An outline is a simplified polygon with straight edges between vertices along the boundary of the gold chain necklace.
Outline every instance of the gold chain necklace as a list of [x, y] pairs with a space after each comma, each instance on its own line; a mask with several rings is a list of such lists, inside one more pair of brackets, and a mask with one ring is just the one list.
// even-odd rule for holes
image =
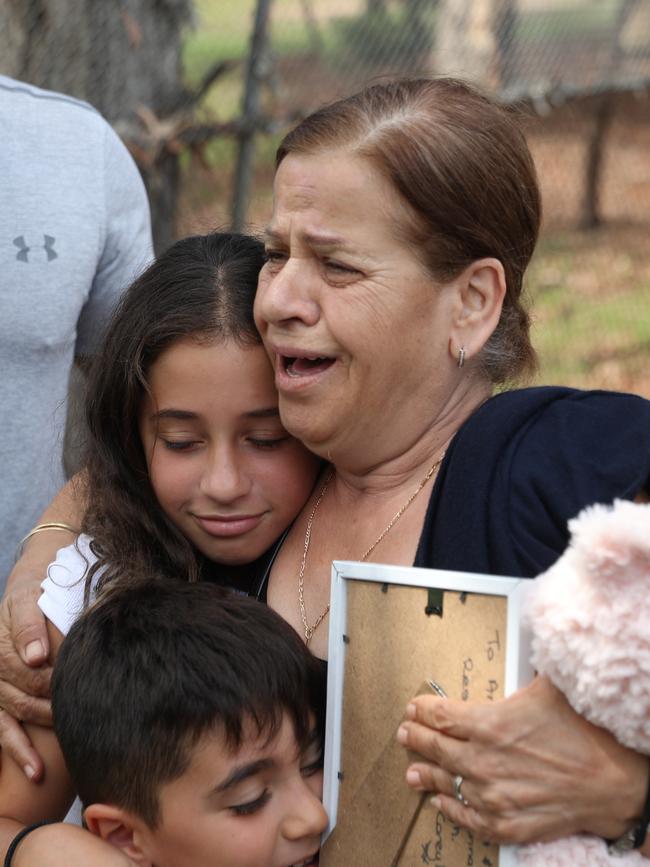
[[[307, 556], [309, 549], [314, 518], [322, 500], [334, 475], [333, 468], [328, 474], [309, 516], [304, 541], [304, 545], [298, 578], [298, 591], [300, 614], [304, 630], [305, 644], [309, 644], [315, 632], [329, 612], [330, 608], [329, 603], [313, 624], [310, 626], [307, 620], [304, 598], [304, 576]], [[409, 497], [405, 504], [397, 511], [383, 531], [359, 559], [361, 562], [365, 561], [403, 515], [427, 483], [438, 470], [445, 456], [444, 450], [441, 455], [430, 468], [416, 489]]]

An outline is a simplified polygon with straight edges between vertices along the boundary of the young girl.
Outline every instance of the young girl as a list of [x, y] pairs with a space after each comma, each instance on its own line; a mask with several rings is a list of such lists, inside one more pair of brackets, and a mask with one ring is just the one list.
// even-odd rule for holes
[[[89, 502], [77, 543], [61, 550], [49, 570], [40, 604], [49, 621], [50, 640], [55, 651], [85, 604], [110, 582], [150, 573], [177, 580], [210, 580], [264, 598], [265, 579], [277, 542], [302, 507], [312, 489], [320, 464], [280, 423], [272, 370], [253, 323], [252, 310], [258, 272], [264, 260], [260, 242], [241, 235], [213, 234], [188, 238], [174, 244], [128, 289], [112, 321], [89, 381], [87, 411], [90, 432], [87, 469]], [[52, 730], [33, 727], [29, 732], [46, 762], [45, 781], [35, 786], [11, 760], [3, 761], [0, 773], [0, 846], [4, 851], [22, 825], [46, 819], [61, 819], [73, 796]]]
[[319, 464], [280, 424], [272, 370], [254, 325], [252, 311], [257, 275], [263, 262], [262, 244], [250, 237], [213, 234], [183, 239], [162, 255], [128, 291], [116, 314], [89, 381], [88, 421], [90, 432], [88, 487], [92, 497], [81, 529], [93, 539], [92, 550], [98, 560], [90, 570], [90, 576], [102, 569], [100, 584], [118, 575], [153, 567], [166, 576], [234, 582], [243, 591], [259, 594], [261, 586], [249, 578], [257, 570], [232, 568], [252, 563], [263, 568], [268, 550], [286, 529], [311, 491]]

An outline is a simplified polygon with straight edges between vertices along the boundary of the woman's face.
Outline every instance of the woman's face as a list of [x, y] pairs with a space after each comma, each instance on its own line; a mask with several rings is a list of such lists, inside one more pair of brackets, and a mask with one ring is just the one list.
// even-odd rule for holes
[[368, 160], [341, 152], [325, 154], [287, 156], [278, 169], [275, 184], [274, 210], [266, 241], [268, 260], [261, 272], [255, 306], [256, 322], [274, 364], [282, 418], [285, 426], [311, 449], [334, 460], [383, 457], [381, 443], [419, 437], [452, 396], [455, 366], [449, 352], [450, 326], [456, 295], [452, 284], [438, 285], [418, 260], [398, 229], [406, 220], [405, 204]]
[[295, 518], [311, 491], [320, 462], [287, 433], [279, 420], [277, 395], [267, 355], [261, 345], [243, 347], [232, 341], [208, 343], [187, 339], [176, 342], [156, 359], [149, 372], [150, 395], [143, 403], [139, 425], [153, 489], [163, 511], [176, 526], [209, 560], [231, 565], [251, 562], [265, 552]]

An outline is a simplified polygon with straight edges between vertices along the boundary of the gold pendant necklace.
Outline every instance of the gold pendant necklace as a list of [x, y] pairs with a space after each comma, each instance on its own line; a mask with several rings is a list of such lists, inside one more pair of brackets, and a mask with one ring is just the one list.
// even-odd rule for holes
[[[305, 644], [309, 644], [315, 632], [329, 612], [330, 608], [329, 603], [313, 624], [310, 626], [307, 620], [304, 598], [304, 576], [307, 556], [309, 549], [313, 524], [316, 513], [321, 502], [334, 475], [334, 469], [330, 469], [309, 516], [304, 541], [304, 545], [298, 578], [298, 595], [301, 620], [304, 630]], [[445, 456], [444, 450], [441, 455], [430, 468], [425, 476], [403, 506], [396, 513], [385, 528], [373, 543], [358, 560], [365, 561], [403, 515], [427, 483], [437, 472]]]

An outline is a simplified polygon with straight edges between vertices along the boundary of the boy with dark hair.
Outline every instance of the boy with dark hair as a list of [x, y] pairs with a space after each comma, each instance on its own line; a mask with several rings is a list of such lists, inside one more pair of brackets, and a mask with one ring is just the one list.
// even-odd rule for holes
[[[110, 591], [77, 621], [59, 651], [52, 686], [55, 728], [73, 784], [84, 805], [87, 829], [120, 849], [120, 861], [108, 847], [100, 847], [92, 865], [117, 863], [134, 863], [142, 867], [304, 867], [318, 862], [319, 837], [328, 821], [320, 800], [322, 753], [323, 667], [308, 651], [294, 630], [269, 608], [252, 599], [224, 592], [213, 585], [149, 581]], [[18, 846], [13, 865], [27, 863], [29, 838]]]

